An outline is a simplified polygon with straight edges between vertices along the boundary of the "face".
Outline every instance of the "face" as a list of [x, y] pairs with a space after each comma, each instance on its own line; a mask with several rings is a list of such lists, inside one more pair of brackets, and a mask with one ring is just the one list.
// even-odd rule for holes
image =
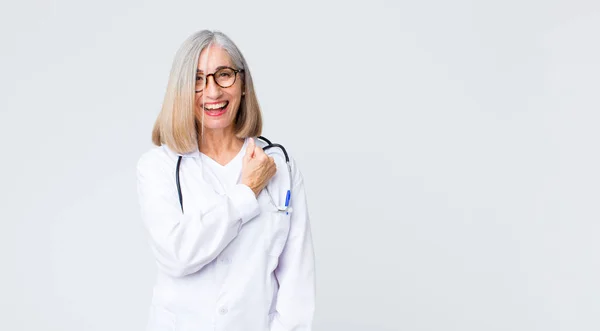
[[[224, 49], [218, 46], [212, 46], [203, 50], [199, 57], [196, 78], [197, 85], [196, 90], [202, 90], [202, 92], [195, 93], [195, 113], [199, 122], [203, 124], [205, 130], [229, 130], [233, 129], [233, 124], [240, 105], [242, 96], [243, 80], [241, 73], [234, 73], [219, 69], [226, 67], [238, 69], [233, 63], [228, 54]], [[225, 86], [227, 81], [235, 77], [235, 84], [225, 88], [220, 86], [216, 83], [215, 79]]]

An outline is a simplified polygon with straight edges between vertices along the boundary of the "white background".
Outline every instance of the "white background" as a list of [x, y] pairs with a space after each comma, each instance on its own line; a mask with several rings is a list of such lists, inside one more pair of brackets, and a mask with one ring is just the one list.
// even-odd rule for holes
[[205, 1], [4, 1], [0, 8], [0, 137], [2, 142], [0, 232], [0, 330], [143, 330], [156, 271], [140, 220], [135, 187], [135, 165], [140, 155], [151, 147], [150, 133], [162, 101], [173, 56], [187, 35], [204, 28], [222, 30], [238, 44], [250, 65], [265, 118], [265, 136], [286, 146], [297, 160], [306, 180], [317, 257], [318, 299], [314, 330], [375, 331], [400, 330], [578, 330], [600, 330], [600, 158], [598, 153], [600, 109], [600, 1], [475, 1], [461, 0], [333, 2], [317, 1], [294, 4]]

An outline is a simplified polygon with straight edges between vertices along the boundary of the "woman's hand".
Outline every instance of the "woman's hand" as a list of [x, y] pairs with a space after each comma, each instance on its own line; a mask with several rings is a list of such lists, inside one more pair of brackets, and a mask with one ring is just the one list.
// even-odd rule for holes
[[269, 157], [260, 147], [256, 146], [253, 138], [250, 138], [247, 147], [246, 154], [243, 159], [241, 182], [251, 188], [257, 197], [262, 190], [276, 173], [276, 166], [273, 157]]

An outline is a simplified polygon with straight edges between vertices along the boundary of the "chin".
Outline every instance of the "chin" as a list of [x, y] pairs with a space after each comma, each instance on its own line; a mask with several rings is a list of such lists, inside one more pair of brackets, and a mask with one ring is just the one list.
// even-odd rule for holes
[[218, 123], [221, 121], [214, 123], [216, 122], [210, 121], [206, 121], [208, 122], [204, 124], [204, 129], [207, 130], [221, 130], [226, 129], [232, 126], [232, 123]]

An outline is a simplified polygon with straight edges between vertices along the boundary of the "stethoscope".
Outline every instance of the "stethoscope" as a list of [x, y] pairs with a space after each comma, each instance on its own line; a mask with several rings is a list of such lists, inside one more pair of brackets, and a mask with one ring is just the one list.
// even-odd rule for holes
[[[283, 206], [277, 205], [270, 192], [267, 185], [265, 189], [270, 199], [272, 205], [276, 207], [278, 211], [287, 213], [289, 210], [289, 204], [291, 196], [292, 180], [292, 176], [290, 162], [289, 157], [286, 150], [282, 145], [274, 143], [262, 136], [258, 136], [257, 138], [263, 140], [268, 144], [262, 149], [266, 152], [269, 149], [275, 147], [279, 148], [284, 154], [288, 172], [290, 184], [286, 194], [285, 203]], [[179, 200], [182, 212], [182, 214], [184, 213], [182, 192], [180, 184], [180, 178], [179, 174], [181, 161], [183, 156], [179, 155], [176, 167], [176, 182]]]

